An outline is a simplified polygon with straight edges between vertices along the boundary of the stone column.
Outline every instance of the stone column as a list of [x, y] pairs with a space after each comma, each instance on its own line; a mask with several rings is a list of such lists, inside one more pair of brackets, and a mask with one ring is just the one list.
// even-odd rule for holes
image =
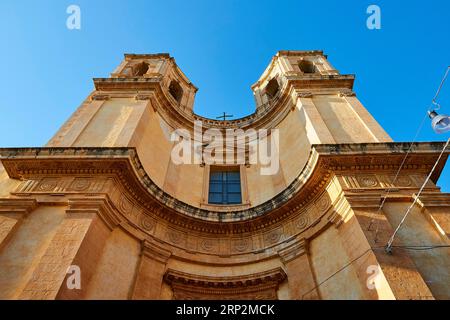
[[142, 244], [142, 249], [141, 258], [138, 269], [133, 292], [132, 299], [138, 300], [151, 299], [160, 299], [162, 284], [167, 262], [171, 255], [171, 252], [154, 243], [145, 240]]
[[301, 240], [297, 240], [292, 244], [278, 252], [286, 268], [290, 297], [290, 299], [296, 300], [313, 299], [320, 299], [320, 297], [316, 287], [316, 283], [309, 259], [307, 249], [307, 242], [303, 239]]

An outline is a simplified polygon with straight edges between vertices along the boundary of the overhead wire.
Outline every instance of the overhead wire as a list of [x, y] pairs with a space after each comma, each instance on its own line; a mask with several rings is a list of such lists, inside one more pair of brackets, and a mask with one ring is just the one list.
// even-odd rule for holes
[[[390, 238], [386, 246], [371, 247], [343, 266], [322, 281], [314, 287], [302, 295], [302, 299], [306, 295], [312, 292], [344, 270], [372, 250], [384, 249], [386, 252], [390, 253], [392, 248], [396, 248], [406, 250], [410, 250], [423, 251], [444, 248], [450, 248], [450, 245], [392, 245], [395, 237], [411, 211], [429, 180], [441, 159], [443, 154], [450, 143], [450, 137], [445, 144], [435, 163], [416, 196], [412, 204], [408, 208], [401, 221]], [[391, 185], [395, 185], [395, 183], [398, 178], [399, 174], [406, 162], [408, 156], [411, 152], [414, 144], [415, 143], [427, 117], [427, 114], [421, 122], [413, 140], [410, 145], [401, 163], [391, 184]], [[442, 89], [444, 83], [448, 76], [450, 70], [450, 66], [448, 66], [444, 76], [432, 101], [432, 104], [438, 108], [434, 109], [437, 110], [441, 107], [439, 103], [437, 103], [437, 99]], [[380, 213], [392, 188], [391, 186], [384, 195], [376, 214]], [[377, 243], [378, 226], [377, 224], [377, 226], [374, 239]], [[370, 222], [367, 230], [370, 231], [372, 223], [373, 225], [374, 217]]]
[[423, 190], [428, 182], [441, 159], [443, 154], [450, 143], [450, 137], [445, 144], [430, 172], [426, 178], [419, 191], [415, 197], [414, 200], [408, 208], [405, 213], [403, 217], [390, 238], [386, 246], [386, 250], [387, 252], [391, 252], [392, 244], [394, 240], [396, 235], [405, 221], [407, 217], [417, 202]]
[[[303, 298], [308, 294], [312, 292], [317, 289], [325, 283], [350, 266], [355, 262], [364, 256], [368, 253], [374, 250], [383, 250], [386, 248], [383, 246], [373, 247], [369, 248], [352, 260], [323, 280], [315, 286], [308, 291], [303, 294], [302, 297]], [[394, 247], [399, 249], [410, 250], [424, 251], [437, 249], [444, 248], [450, 248], [450, 245], [426, 245], [422, 246], [410, 245], [395, 245]]]

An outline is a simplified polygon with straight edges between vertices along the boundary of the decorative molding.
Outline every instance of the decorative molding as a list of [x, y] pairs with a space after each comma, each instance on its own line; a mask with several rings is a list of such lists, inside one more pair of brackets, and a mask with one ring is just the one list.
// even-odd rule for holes
[[20, 199], [10, 198], [0, 198], [0, 213], [13, 213], [28, 214], [38, 207], [38, 203], [36, 199], [26, 199], [18, 198]]
[[358, 174], [348, 174], [342, 175], [343, 181], [347, 189], [359, 189], [363, 190], [378, 189], [400, 189], [411, 188], [415, 189], [419, 187], [419, 184], [411, 178], [411, 174], [404, 174], [400, 175], [395, 179], [395, 174], [386, 174], [382, 172], [375, 174], [366, 174], [362, 173]]
[[150, 233], [150, 234], [154, 232], [155, 229], [157, 224], [156, 220], [152, 218], [145, 215], [146, 214], [141, 214], [140, 217], [140, 225], [146, 232]]
[[170, 250], [166, 249], [161, 246], [151, 242], [145, 239], [142, 243], [142, 254], [145, 256], [160, 262], [164, 264], [166, 264], [172, 254]]
[[313, 93], [311, 92], [300, 92], [298, 93], [297, 94], [298, 98], [311, 98], [313, 97]]
[[343, 194], [341, 194], [338, 198], [338, 200], [334, 204], [334, 208], [331, 212], [328, 217], [328, 221], [334, 224], [336, 228], [339, 228], [341, 225], [345, 220], [351, 213], [351, 208], [350, 204], [347, 200]]
[[[0, 149], [1, 160], [9, 176], [15, 178], [30, 180], [19, 187], [18, 192], [59, 193], [80, 193], [73, 187], [83, 189], [88, 184], [80, 175], [103, 176], [96, 184], [90, 184], [86, 192], [106, 192], [105, 183], [108, 179], [118, 179], [126, 190], [129, 200], [139, 204], [144, 208], [153, 210], [158, 217], [182, 228], [213, 233], [238, 233], [266, 229], [270, 225], [304, 208], [320, 194], [333, 174], [344, 175], [359, 170], [364, 178], [356, 179], [358, 189], [361, 183], [372, 187], [377, 176], [361, 173], [376, 169], [391, 175], [401, 163], [407, 150], [402, 148], [403, 144], [391, 143], [377, 143], [379, 144], [343, 145], [316, 145], [312, 147], [311, 154], [303, 170], [284, 191], [268, 201], [257, 206], [229, 212], [220, 212], [193, 207], [170, 196], [155, 185], [145, 172], [135, 150], [131, 148], [45, 148], [23, 149]], [[404, 170], [414, 170], [415, 175], [422, 171], [425, 175], [436, 159], [442, 143], [422, 143], [414, 146]], [[449, 153], [445, 153], [435, 173], [436, 178], [439, 174]], [[67, 176], [57, 183], [54, 174]], [[318, 202], [319, 208], [324, 204]]]
[[192, 300], [193, 299], [219, 299], [223, 300], [236, 299], [247, 299], [258, 300], [277, 299], [277, 291], [279, 286], [287, 277], [283, 269], [276, 268], [263, 272], [246, 275], [241, 275], [226, 277], [216, 277], [191, 274], [171, 269], [168, 269], [164, 277], [164, 281], [171, 286], [174, 294], [174, 299]]
[[[376, 208], [383, 192], [392, 186], [393, 175], [404, 158], [404, 145], [393, 143], [355, 145], [313, 145], [307, 165], [294, 182], [277, 196], [262, 205], [231, 212], [216, 212], [190, 206], [171, 197], [153, 184], [140, 163], [136, 151], [129, 148], [50, 148], [0, 149], [1, 160], [10, 178], [23, 180], [11, 195], [19, 202], [24, 199], [48, 205], [69, 203], [68, 211], [89, 212], [99, 215], [110, 229], [121, 227], [138, 239], [153, 239], [168, 247], [178, 257], [188, 259], [193, 253], [206, 264], [212, 263], [211, 256], [216, 257], [214, 263], [224, 264], [231, 259], [261, 259], [273, 255], [282, 250], [296, 238], [310, 239], [333, 223], [338, 227], [351, 212], [351, 208], [369, 205]], [[399, 201], [410, 201], [407, 195], [414, 191], [421, 177], [427, 174], [442, 148], [438, 143], [414, 145], [400, 176], [411, 176], [410, 180], [399, 179], [401, 190], [407, 191]], [[344, 190], [336, 199], [328, 194], [327, 188], [332, 178], [338, 180]], [[436, 173], [439, 173], [449, 153], [445, 153]], [[431, 185], [425, 191], [438, 193], [439, 189]], [[48, 195], [59, 194], [58, 202]], [[401, 195], [392, 193], [396, 198]]]
[[279, 255], [283, 263], [286, 264], [291, 261], [302, 255], [307, 253], [308, 247], [308, 245], [305, 239], [300, 239], [302, 240], [297, 240], [293, 243], [279, 251], [278, 250], [278, 255]]
[[[418, 204], [424, 207], [449, 207], [450, 205], [450, 193], [433, 192], [429, 192], [425, 191], [420, 196], [418, 200]], [[450, 214], [450, 211], [446, 213]]]
[[239, 239], [235, 239], [231, 240], [231, 253], [241, 253], [251, 251], [253, 248], [252, 242], [252, 238], [241, 238]]
[[137, 94], [135, 97], [136, 100], [151, 100], [153, 96], [152, 94]]
[[104, 94], [96, 93], [91, 96], [91, 100], [95, 101], [100, 100], [108, 100], [110, 99], [110, 95], [108, 94]]
[[278, 228], [264, 234], [263, 238], [264, 240], [264, 244], [266, 247], [270, 247], [270, 246], [278, 243], [282, 240], [284, 235], [282, 229], [280, 228]]
[[295, 225], [296, 231], [301, 231], [306, 229], [310, 223], [308, 214], [306, 213], [304, 213], [300, 215], [295, 222]]
[[356, 96], [356, 94], [353, 90], [349, 89], [345, 90], [341, 90], [339, 93], [339, 96], [342, 97], [352, 97]]
[[99, 216], [110, 230], [112, 230], [122, 223], [123, 221], [120, 216], [116, 214], [114, 209], [110, 201], [106, 198], [100, 198], [70, 198], [68, 201], [68, 209], [65, 211], [68, 213], [73, 213], [77, 212], [88, 213], [90, 212]]

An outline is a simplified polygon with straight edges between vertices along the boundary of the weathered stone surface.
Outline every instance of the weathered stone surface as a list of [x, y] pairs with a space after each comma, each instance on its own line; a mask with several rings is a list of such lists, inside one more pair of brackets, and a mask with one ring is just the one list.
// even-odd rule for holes
[[[443, 147], [443, 143], [394, 143], [358, 100], [353, 91], [354, 76], [338, 74], [321, 51], [280, 51], [252, 88], [256, 101], [256, 113], [240, 119], [221, 121], [204, 118], [192, 112], [197, 88], [191, 83], [168, 54], [128, 55], [109, 78], [94, 79], [95, 89], [44, 148], [0, 148], [0, 298], [7, 299], [450, 299], [450, 258], [450, 195], [442, 193], [435, 184], [449, 154], [445, 152], [412, 213], [399, 233], [390, 256], [383, 248], [423, 183]], [[260, 175], [261, 164], [249, 163], [249, 151], [244, 154], [245, 162], [235, 166], [241, 179], [242, 203], [233, 205], [208, 204], [209, 176], [213, 166], [207, 163], [177, 165], [170, 159], [174, 142], [169, 138], [175, 129], [182, 128], [194, 136], [194, 121], [202, 121], [204, 129], [279, 129], [279, 169], [274, 175]], [[74, 266], [79, 268], [79, 287], [69, 271]], [[234, 157], [243, 150], [233, 150]]]

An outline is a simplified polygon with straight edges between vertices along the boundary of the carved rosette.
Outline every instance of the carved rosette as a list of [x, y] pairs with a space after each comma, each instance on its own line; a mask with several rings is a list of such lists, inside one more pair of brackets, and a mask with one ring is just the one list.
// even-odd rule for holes
[[155, 230], [156, 224], [156, 220], [147, 216], [143, 214], [141, 214], [140, 221], [140, 226], [146, 231], [150, 233]]
[[367, 175], [363, 176], [359, 176], [358, 179], [359, 182], [361, 187], [370, 188], [377, 187], [378, 185], [378, 181], [375, 176]]
[[201, 239], [200, 242], [200, 248], [201, 250], [209, 253], [213, 252], [218, 253], [219, 249], [219, 244], [217, 240], [213, 239]]
[[295, 225], [295, 227], [297, 231], [301, 231], [307, 228], [309, 224], [309, 218], [307, 214], [303, 214], [296, 220]]
[[173, 230], [169, 230], [166, 234], [166, 238], [167, 238], [169, 242], [175, 245], [185, 245], [187, 236], [186, 234], [178, 231]]
[[91, 180], [86, 178], [75, 178], [70, 185], [68, 190], [77, 191], [79, 191], [78, 192], [87, 190], [90, 186], [91, 184]]
[[241, 253], [252, 250], [251, 249], [251, 239], [247, 239], [243, 238], [244, 239], [238, 239], [232, 240], [231, 248], [232, 252], [237, 253]]
[[59, 179], [55, 178], [46, 178], [41, 181], [37, 187], [37, 191], [42, 192], [54, 192], [56, 189], [58, 185], [59, 181]]
[[266, 246], [270, 246], [275, 244], [279, 242], [282, 238], [283, 232], [282, 234], [282, 230], [278, 229], [276, 229], [268, 233], [264, 234], [264, 243]]

